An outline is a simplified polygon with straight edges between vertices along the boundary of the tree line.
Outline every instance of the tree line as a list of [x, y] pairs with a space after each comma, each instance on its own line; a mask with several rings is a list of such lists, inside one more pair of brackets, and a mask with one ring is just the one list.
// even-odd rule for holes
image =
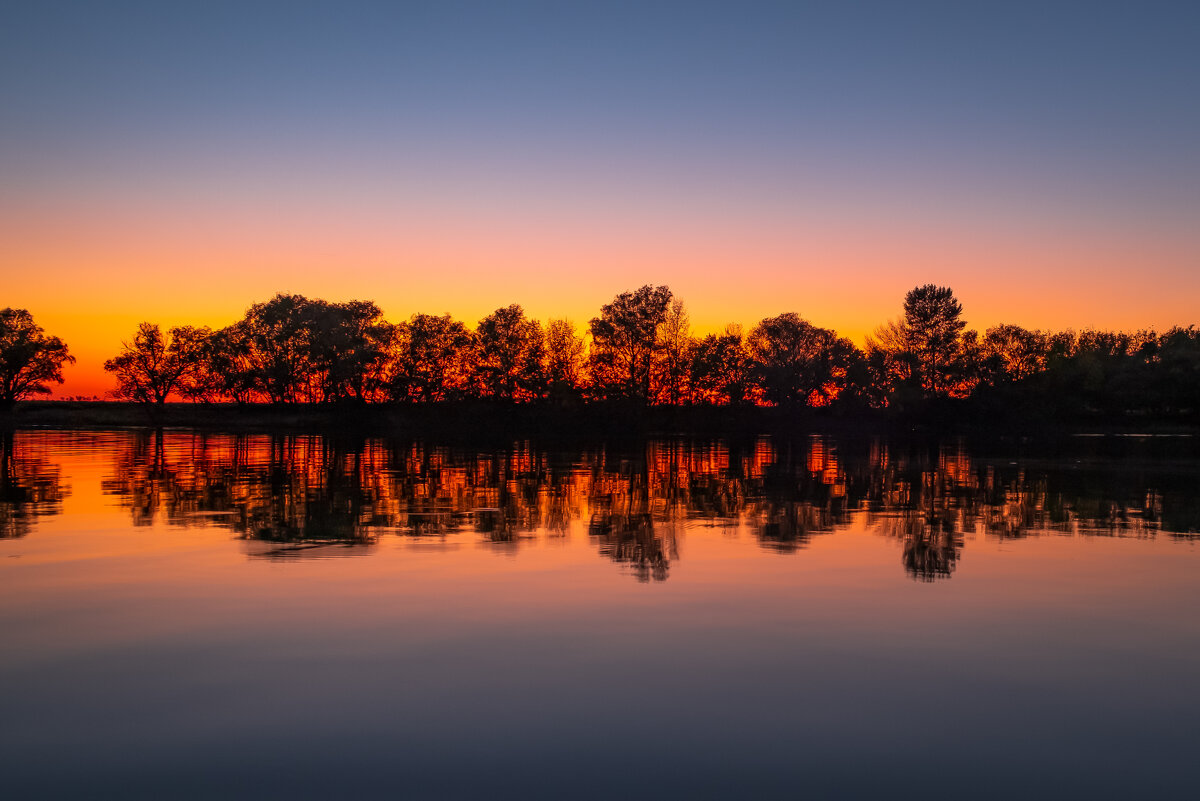
[[[1200, 330], [1176, 327], [1166, 332], [1037, 331], [1006, 323], [980, 332], [968, 329], [952, 289], [928, 284], [907, 292], [899, 317], [875, 330], [863, 348], [790, 312], [763, 319], [746, 332], [738, 324], [704, 336], [693, 335], [685, 306], [666, 286], [647, 286], [617, 295], [581, 332], [566, 318], [540, 323], [515, 304], [495, 310], [472, 328], [448, 315], [416, 314], [399, 324], [386, 321], [379, 307], [369, 301], [330, 302], [287, 293], [251, 306], [239, 321], [220, 329], [184, 326], [167, 329], [145, 322], [104, 366], [116, 379], [115, 397], [159, 407], [173, 397], [202, 403], [335, 404], [360, 403], [423, 404], [482, 399], [504, 404], [614, 402], [664, 406], [771, 406], [857, 412], [884, 409], [903, 412], [968, 403], [984, 410], [1117, 414], [1136, 412], [1175, 415], [1200, 410]], [[0, 311], [0, 401], [10, 406], [15, 400], [49, 392], [49, 383], [62, 381], [62, 365], [74, 360], [60, 339], [45, 335], [24, 309]]]

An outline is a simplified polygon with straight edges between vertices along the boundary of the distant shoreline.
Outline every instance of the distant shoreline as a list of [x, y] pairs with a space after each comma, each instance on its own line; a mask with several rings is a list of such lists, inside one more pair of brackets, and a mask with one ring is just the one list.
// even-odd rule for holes
[[341, 433], [414, 436], [512, 437], [531, 436], [556, 438], [695, 435], [734, 436], [757, 434], [822, 434], [879, 435], [916, 433], [1051, 436], [1082, 434], [1200, 434], [1200, 420], [1130, 415], [1118, 418], [1096, 416], [1059, 420], [998, 419], [990, 415], [985, 420], [968, 405], [954, 404], [912, 415], [890, 415], [879, 412], [840, 414], [823, 409], [802, 408], [705, 406], [683, 407], [644, 407], [610, 402], [557, 406], [546, 404], [495, 404], [480, 402], [398, 405], [302, 405], [171, 403], [152, 409], [140, 404], [116, 401], [39, 400], [22, 402], [0, 415], [0, 427], [8, 429], [55, 428], [98, 429], [121, 428], [183, 428], [233, 433]]

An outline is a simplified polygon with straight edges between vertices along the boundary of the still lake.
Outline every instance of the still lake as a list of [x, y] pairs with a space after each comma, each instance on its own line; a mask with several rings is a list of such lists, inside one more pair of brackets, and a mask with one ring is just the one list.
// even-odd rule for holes
[[827, 438], [675, 439], [565, 447], [521, 441], [501, 447], [398, 440], [128, 431], [17, 430], [0, 436], [0, 798], [334, 798], [1195, 797], [1200, 771], [1200, 444], [1187, 437], [1079, 437], [1049, 447]]

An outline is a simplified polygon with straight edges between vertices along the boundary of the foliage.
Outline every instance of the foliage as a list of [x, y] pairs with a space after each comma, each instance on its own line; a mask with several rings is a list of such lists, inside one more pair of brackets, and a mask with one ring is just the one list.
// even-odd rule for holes
[[599, 397], [637, 399], [645, 402], [650, 399], [652, 370], [655, 357], [660, 352], [659, 329], [666, 321], [673, 294], [668, 287], [646, 285], [633, 292], [623, 293], [601, 308], [600, 316], [589, 321], [592, 343], [589, 365], [594, 388]]
[[690, 350], [690, 379], [693, 402], [708, 405], [739, 405], [750, 399], [751, 359], [744, 343], [740, 327], [731, 324], [722, 334], [710, 334], [694, 342]]
[[682, 301], [676, 297], [670, 303], [658, 333], [652, 378], [653, 396], [656, 403], [675, 406], [680, 405], [689, 394], [688, 385], [691, 350], [695, 340], [691, 335], [689, 317]]
[[201, 352], [212, 331], [206, 328], [180, 327], [172, 328], [165, 336], [159, 326], [148, 322], [142, 322], [131, 342], [123, 343], [121, 354], [105, 362], [104, 370], [114, 373], [118, 387], [112, 392], [116, 397], [145, 404], [163, 405], [171, 394], [181, 389], [190, 376], [198, 372]]
[[549, 322], [545, 331], [545, 360], [544, 371], [547, 395], [561, 402], [569, 399], [576, 395], [583, 387], [585, 374], [585, 343], [582, 337], [577, 335], [574, 324], [566, 319], [556, 319]]
[[[790, 312], [761, 320], [744, 338], [739, 326], [693, 337], [685, 306], [664, 286], [645, 286], [616, 296], [589, 324], [590, 346], [567, 319], [551, 320], [544, 327], [515, 304], [495, 310], [472, 329], [448, 315], [416, 314], [401, 324], [387, 323], [377, 305], [363, 301], [336, 303], [283, 294], [250, 307], [242, 319], [218, 331], [181, 327], [165, 332], [147, 322], [106, 366], [117, 377], [116, 395], [156, 406], [173, 396], [204, 402], [337, 403], [388, 402], [425, 403], [485, 399], [506, 403], [629, 401], [667, 405], [775, 405], [782, 408], [829, 407], [836, 413], [886, 410], [886, 414], [919, 414], [937, 418], [966, 411], [986, 419], [1054, 420], [1131, 415], [1200, 416], [1200, 331], [1191, 326], [1165, 332], [1037, 331], [1010, 324], [992, 326], [981, 335], [965, 326], [961, 305], [950, 289], [929, 284], [906, 293], [901, 316], [875, 330], [862, 352], [847, 340]], [[59, 339], [45, 336], [24, 310], [0, 312], [0, 359], [5, 403], [48, 390], [47, 382], [61, 380], [61, 365], [73, 360]]]
[[389, 396], [392, 400], [418, 402], [438, 402], [457, 399], [465, 395], [469, 385], [469, 360], [474, 343], [474, 337], [461, 322], [453, 320], [448, 314], [442, 316], [416, 314], [407, 322], [396, 327], [394, 372], [389, 387]]
[[767, 400], [775, 404], [790, 406], [803, 405], [826, 406], [846, 387], [847, 372], [857, 350], [851, 343], [831, 330], [817, 327], [793, 313], [786, 313], [760, 321], [750, 333], [747, 342], [754, 368], [753, 373]]
[[0, 407], [10, 407], [17, 401], [35, 395], [50, 394], [49, 382], [63, 383], [62, 368], [64, 364], [75, 362], [66, 345], [57, 337], [46, 335], [41, 327], [37, 326], [28, 310], [5, 308], [0, 311]]
[[545, 385], [544, 365], [545, 359], [545, 344], [540, 323], [527, 319], [521, 306], [514, 304], [495, 311], [480, 322], [476, 331], [475, 371], [481, 396], [508, 401], [526, 401], [543, 397]]

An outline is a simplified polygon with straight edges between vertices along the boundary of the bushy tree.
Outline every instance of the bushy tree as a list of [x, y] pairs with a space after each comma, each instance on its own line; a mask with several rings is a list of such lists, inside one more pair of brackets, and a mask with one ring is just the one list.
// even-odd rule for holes
[[720, 334], [710, 334], [694, 342], [690, 350], [690, 389], [693, 402], [709, 405], [741, 404], [749, 399], [751, 376], [751, 361], [739, 326], [730, 325]]
[[475, 373], [479, 389], [484, 397], [510, 401], [525, 401], [541, 398], [545, 385], [543, 363], [545, 355], [545, 346], [542, 329], [538, 321], [527, 319], [521, 306], [514, 304], [497, 310], [483, 319], [476, 328]]
[[1153, 381], [1147, 389], [1160, 401], [1162, 410], [1169, 412], [1195, 411], [1200, 409], [1200, 332], [1193, 325], [1186, 328], [1175, 327], [1160, 336]]
[[227, 400], [242, 404], [249, 403], [259, 398], [256, 365], [252, 352], [247, 323], [243, 320], [213, 332], [207, 337], [201, 349], [196, 370], [186, 377], [180, 393], [194, 400], [208, 402]]
[[307, 309], [306, 358], [311, 374], [314, 399], [326, 402], [336, 402], [346, 400], [365, 401], [375, 396], [386, 382], [385, 372], [395, 331], [393, 326], [383, 321], [382, 312], [373, 302], [351, 301], [343, 303], [327, 303], [323, 301], [310, 301]]
[[1050, 350], [1050, 341], [1047, 335], [1038, 331], [1031, 331], [1016, 325], [1004, 324], [987, 329], [981, 342], [976, 363], [982, 378], [988, 384], [1022, 381], [1046, 368]]
[[0, 408], [9, 408], [17, 401], [35, 395], [50, 394], [49, 383], [63, 383], [62, 368], [64, 364], [75, 362], [66, 345], [57, 337], [46, 335], [42, 328], [35, 323], [30, 313], [23, 309], [6, 308], [0, 311]]
[[255, 389], [271, 403], [295, 403], [311, 399], [309, 393], [312, 372], [307, 332], [310, 301], [301, 295], [278, 294], [268, 302], [253, 304], [246, 314], [238, 331], [244, 336]]
[[752, 330], [747, 340], [754, 373], [768, 401], [780, 405], [827, 405], [845, 388], [847, 371], [858, 350], [849, 340], [838, 337], [835, 331], [814, 326], [794, 313], [787, 313], [762, 320]]
[[560, 401], [576, 397], [584, 383], [585, 373], [585, 342], [577, 333], [574, 324], [566, 319], [555, 319], [549, 321], [545, 331], [545, 375], [547, 395]]
[[348, 400], [363, 401], [377, 396], [386, 382], [394, 327], [382, 319], [382, 311], [373, 303], [364, 300], [335, 303], [293, 295], [280, 294], [265, 303], [254, 304], [239, 323], [221, 331], [207, 354], [214, 369], [228, 370], [225, 381], [205, 381], [205, 387], [224, 383], [223, 393], [239, 402], [252, 395], [274, 403], [330, 403]]
[[435, 402], [458, 399], [464, 396], [471, 378], [470, 359], [475, 339], [462, 323], [452, 319], [450, 315], [414, 314], [410, 320], [397, 326], [395, 364], [389, 394], [394, 401]]
[[123, 344], [121, 354], [105, 362], [104, 369], [116, 375], [117, 387], [113, 393], [116, 397], [141, 403], [162, 406], [170, 396], [183, 388], [188, 379], [200, 369], [205, 342], [212, 332], [206, 328], [182, 327], [171, 328], [165, 336], [157, 324], [142, 322], [132, 340]]
[[601, 397], [619, 397], [647, 401], [651, 396], [651, 379], [654, 359], [659, 347], [659, 329], [665, 322], [672, 295], [668, 287], [646, 285], [633, 292], [622, 293], [602, 307], [600, 316], [589, 321], [593, 345], [588, 361], [594, 388]]

